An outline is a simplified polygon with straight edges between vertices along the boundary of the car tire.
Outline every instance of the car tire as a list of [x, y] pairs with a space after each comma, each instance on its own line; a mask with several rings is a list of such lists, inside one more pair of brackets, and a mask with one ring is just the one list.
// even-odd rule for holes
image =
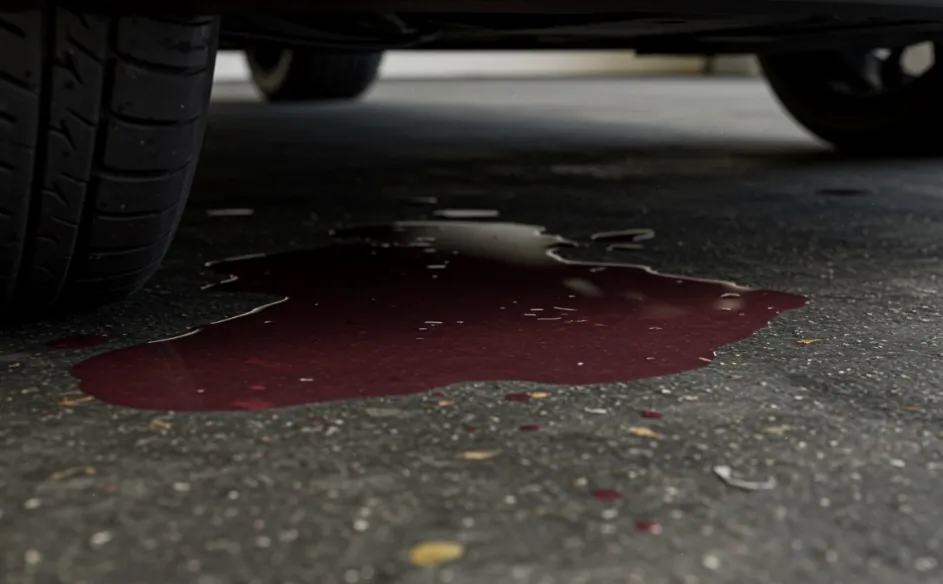
[[[798, 123], [823, 140], [848, 153], [871, 155], [936, 155], [943, 152], [943, 67], [934, 63], [917, 77], [908, 77], [902, 82], [879, 87], [883, 82], [874, 83], [874, 79], [883, 79], [885, 70], [894, 70], [883, 61], [874, 63], [869, 51], [765, 55], [759, 58], [762, 70], [772, 91], [785, 109]], [[868, 77], [859, 75], [869, 70]]]
[[141, 288], [158, 267], [172, 239], [188, 195], [202, 141], [218, 37], [218, 21], [216, 17], [162, 18], [110, 17], [51, 7], [31, 12], [0, 13], [0, 317], [40, 315], [61, 308], [90, 307], [117, 300]]
[[311, 50], [291, 49], [273, 46], [261, 46], [246, 50], [247, 61], [255, 84], [268, 100], [274, 102], [347, 100], [361, 97], [376, 79], [382, 58], [382, 52], [360, 53], [323, 53]]

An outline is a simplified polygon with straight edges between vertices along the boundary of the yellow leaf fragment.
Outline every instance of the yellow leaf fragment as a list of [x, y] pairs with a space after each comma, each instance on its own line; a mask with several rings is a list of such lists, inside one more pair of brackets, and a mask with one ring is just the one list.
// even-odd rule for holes
[[439, 565], [453, 561], [461, 557], [464, 553], [464, 548], [460, 543], [448, 541], [429, 541], [414, 546], [410, 551], [409, 557], [410, 563], [417, 566], [428, 567]]
[[807, 345], [817, 342], [817, 339], [800, 339], [796, 341], [798, 344]]
[[763, 432], [767, 434], [779, 436], [783, 435], [789, 428], [789, 426], [784, 425], [780, 426], [774, 426], [768, 427], [763, 429]]
[[463, 459], [470, 460], [486, 460], [494, 457], [500, 454], [502, 452], [499, 450], [488, 450], [486, 451], [467, 451], [462, 453], [461, 456]]
[[650, 428], [642, 426], [636, 426], [634, 427], [630, 427], [628, 431], [632, 434], [636, 436], [645, 437], [656, 439], [660, 438], [659, 434]]
[[529, 395], [531, 399], [545, 399], [549, 397], [549, 393], [545, 392], [530, 392]]
[[83, 403], [88, 402], [93, 400], [94, 398], [90, 396], [82, 396], [84, 397], [72, 398], [67, 398], [60, 400], [59, 405], [66, 407], [74, 407]]
[[449, 407], [454, 405], [454, 401], [445, 400], [441, 400], [436, 402], [436, 406], [439, 407]]
[[171, 423], [164, 419], [160, 418], [156, 418], [151, 420], [148, 426], [150, 431], [162, 434], [166, 434], [171, 428]]

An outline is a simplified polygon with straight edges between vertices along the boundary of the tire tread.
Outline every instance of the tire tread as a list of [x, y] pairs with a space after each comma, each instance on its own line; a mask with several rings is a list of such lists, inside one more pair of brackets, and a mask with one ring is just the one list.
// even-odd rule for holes
[[[126, 295], [142, 286], [162, 261], [181, 214], [194, 172], [203, 131], [215, 57], [218, 20], [212, 17], [161, 19], [99, 16], [53, 8], [19, 14], [0, 14], [0, 171], [6, 179], [0, 182], [0, 315], [39, 313], [59, 305], [94, 305]], [[19, 54], [2, 51], [3, 47], [21, 47]]]

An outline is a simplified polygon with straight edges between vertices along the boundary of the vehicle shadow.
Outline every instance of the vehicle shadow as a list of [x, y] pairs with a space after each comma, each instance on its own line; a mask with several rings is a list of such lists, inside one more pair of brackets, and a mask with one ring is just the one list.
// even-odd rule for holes
[[[196, 188], [198, 198], [226, 190], [226, 184], [264, 188], [266, 198], [299, 195], [299, 187], [316, 186], [321, 194], [343, 188], [346, 196], [371, 198], [376, 192], [400, 185], [454, 185], [461, 179], [471, 188], [500, 184], [547, 182], [570, 184], [617, 181], [625, 185], [699, 181], [703, 186], [732, 180], [745, 181], [817, 171], [834, 172], [861, 167], [861, 158], [841, 155], [806, 136], [731, 130], [714, 134], [679, 123], [669, 125], [649, 123], [643, 117], [614, 123], [559, 113], [512, 111], [472, 104], [440, 104], [373, 101], [322, 105], [274, 105], [245, 101], [214, 102]], [[879, 171], [885, 159], [870, 159], [868, 166]], [[363, 187], [352, 193], [346, 188], [354, 180]]]

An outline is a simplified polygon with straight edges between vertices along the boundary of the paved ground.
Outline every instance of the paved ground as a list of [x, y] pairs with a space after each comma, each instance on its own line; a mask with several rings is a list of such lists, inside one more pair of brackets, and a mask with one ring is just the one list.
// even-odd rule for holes
[[[273, 108], [239, 99], [238, 89], [219, 92], [196, 190], [176, 246], [157, 282], [130, 302], [90, 315], [5, 331], [0, 338], [0, 568], [3, 583], [133, 584], [418, 583], [782, 583], [939, 582], [943, 515], [943, 419], [936, 408], [941, 399], [943, 179], [938, 161], [842, 160], [799, 132], [755, 81], [624, 80], [386, 84], [359, 106]], [[67, 366], [102, 349], [60, 351], [43, 348], [47, 340], [79, 333], [108, 335], [116, 346], [166, 336], [249, 309], [266, 299], [199, 289], [214, 278], [201, 263], [229, 255], [320, 246], [334, 226], [423, 216], [410, 198], [435, 196], [444, 206], [498, 209], [508, 219], [546, 225], [552, 231], [574, 239], [601, 230], [651, 226], [659, 235], [633, 257], [667, 272], [732, 280], [809, 296], [807, 308], [786, 314], [753, 338], [722, 350], [706, 369], [663, 378], [595, 387], [541, 387], [502, 382], [460, 384], [444, 390], [451, 407], [430, 407], [428, 396], [340, 402], [260, 412], [172, 415], [125, 409], [76, 398]], [[430, 539], [457, 542], [464, 556], [434, 568], [413, 566], [408, 550]], [[748, 491], [723, 483], [711, 470], [719, 464], [753, 480], [776, 479], [772, 489]], [[252, 217], [207, 217], [205, 210], [222, 207], [255, 208]], [[501, 399], [513, 391], [546, 391], [550, 397], [519, 404]], [[462, 460], [460, 452], [501, 450], [490, 460]], [[620, 489], [624, 498], [600, 502], [593, 489]], [[822, 196], [822, 189], [864, 189], [862, 196]], [[643, 423], [661, 435], [656, 439], [629, 430]], [[663, 420], [639, 420], [642, 409], [659, 410]], [[537, 422], [543, 430], [524, 434], [517, 426]], [[594, 259], [617, 257], [597, 250]]]

